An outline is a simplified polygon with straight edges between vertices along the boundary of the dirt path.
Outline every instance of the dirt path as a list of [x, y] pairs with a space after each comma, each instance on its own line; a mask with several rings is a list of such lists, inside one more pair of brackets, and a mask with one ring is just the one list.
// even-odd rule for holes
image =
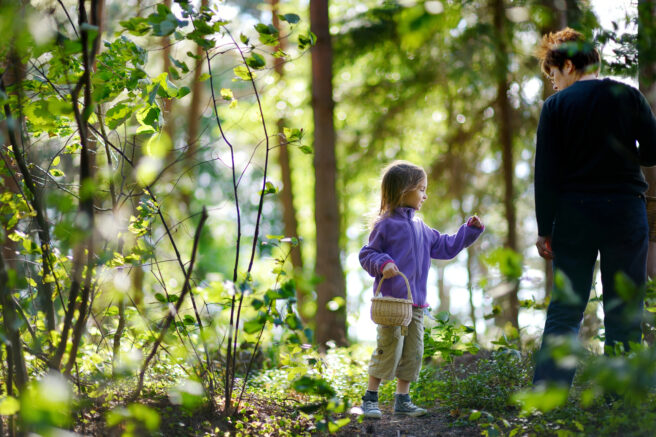
[[382, 407], [383, 417], [379, 419], [365, 419], [359, 424], [357, 416], [351, 416], [353, 422], [342, 428], [336, 435], [340, 437], [372, 436], [379, 437], [433, 437], [442, 436], [446, 437], [465, 436], [480, 436], [480, 431], [474, 427], [452, 427], [453, 419], [446, 413], [434, 410], [422, 417], [417, 418], [393, 415], [391, 408]]

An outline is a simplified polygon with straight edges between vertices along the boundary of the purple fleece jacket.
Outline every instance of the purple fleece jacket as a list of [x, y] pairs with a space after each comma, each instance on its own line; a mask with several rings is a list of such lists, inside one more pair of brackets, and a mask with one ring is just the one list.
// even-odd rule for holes
[[[374, 279], [374, 293], [382, 276], [382, 270], [385, 264], [393, 261], [407, 277], [411, 287], [414, 307], [426, 307], [426, 285], [431, 259], [452, 259], [462, 250], [474, 242], [485, 229], [463, 224], [455, 235], [442, 234], [426, 225], [421, 219], [415, 216], [415, 209], [407, 207], [401, 207], [394, 210], [392, 214], [376, 223], [369, 237], [369, 243], [360, 250], [359, 257], [362, 266]], [[398, 275], [384, 281], [381, 287], [381, 295], [402, 298], [407, 298], [407, 289], [402, 276]]]

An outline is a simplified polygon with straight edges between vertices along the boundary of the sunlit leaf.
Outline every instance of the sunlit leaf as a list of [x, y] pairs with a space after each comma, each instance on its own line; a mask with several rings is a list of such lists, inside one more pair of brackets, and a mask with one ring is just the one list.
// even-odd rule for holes
[[7, 416], [12, 415], [16, 413], [20, 410], [20, 404], [19, 400], [11, 396], [6, 396], [0, 400], [0, 415]]

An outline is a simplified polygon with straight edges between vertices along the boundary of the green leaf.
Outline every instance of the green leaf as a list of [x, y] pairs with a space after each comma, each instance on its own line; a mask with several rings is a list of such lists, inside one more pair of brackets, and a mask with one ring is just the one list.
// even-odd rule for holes
[[299, 147], [299, 150], [305, 154], [312, 154], [313, 152], [312, 148], [309, 146], [304, 145]]
[[294, 382], [293, 387], [295, 390], [301, 393], [318, 395], [326, 397], [334, 397], [336, 393], [335, 391], [325, 379], [321, 378], [313, 378], [305, 375], [300, 378]]
[[255, 78], [255, 76], [246, 66], [240, 65], [242, 66], [235, 67], [233, 71], [237, 77], [245, 81], [249, 81]]
[[210, 79], [211, 75], [208, 73], [204, 73], [200, 75], [198, 80], [200, 81], [198, 82], [202, 82], [207, 80]]
[[303, 135], [303, 129], [293, 128], [283, 128], [283, 133], [288, 142], [292, 142], [299, 141], [302, 139]]
[[273, 53], [273, 56], [276, 58], [283, 59], [288, 57], [287, 53], [279, 49]]
[[252, 53], [251, 57], [246, 58], [246, 62], [248, 66], [254, 69], [261, 69], [265, 67], [266, 66], [266, 62], [263, 56], [260, 55], [256, 53]]
[[147, 429], [151, 431], [156, 431], [159, 427], [160, 421], [160, 417], [158, 413], [155, 409], [149, 407], [138, 403], [133, 404], [129, 405], [128, 410], [131, 416], [138, 421], [144, 424]]
[[298, 46], [299, 50], [303, 51], [315, 45], [316, 43], [316, 36], [314, 33], [310, 32], [308, 34], [302, 35], [304, 34], [299, 35], [298, 42], [299, 40]]
[[184, 27], [187, 23], [187, 21], [178, 20], [176, 16], [171, 11], [171, 10], [162, 3], [157, 4], [157, 12], [148, 16], [147, 20], [152, 26], [153, 34], [157, 36], [167, 36], [176, 31], [178, 27]]
[[177, 69], [172, 66], [170, 68], [169, 66], [168, 72], [171, 78], [175, 80], [180, 80], [181, 78], [180, 74], [178, 73]]
[[243, 327], [244, 332], [249, 334], [253, 334], [261, 331], [265, 324], [267, 319], [260, 314], [257, 318], [246, 322]]
[[162, 303], [166, 303], [167, 301], [165, 296], [161, 293], [157, 293], [156, 292], [155, 297], [158, 301]]
[[183, 319], [183, 322], [188, 325], [195, 325], [196, 321], [194, 317], [190, 315], [185, 315]]
[[328, 429], [331, 434], [337, 432], [337, 431], [351, 422], [351, 419], [347, 417], [348, 418], [344, 418], [333, 421], [328, 422]]
[[472, 411], [468, 419], [470, 421], [476, 421], [480, 418], [482, 414], [481, 411], [476, 410], [472, 410]]
[[170, 59], [172, 63], [184, 73], [188, 73], [190, 71], [189, 68], [185, 62], [176, 60], [176, 59], [171, 56], [169, 56]]
[[255, 27], [255, 29], [258, 33], [260, 42], [266, 45], [273, 46], [278, 45], [278, 30], [272, 25], [266, 25], [262, 23], [258, 23]]
[[279, 15], [279, 19], [287, 22], [290, 24], [295, 24], [299, 22], [300, 21], [300, 17], [296, 14], [290, 13], [282, 15]]
[[130, 19], [125, 21], [120, 21], [120, 25], [131, 34], [137, 36], [142, 36], [148, 33], [151, 29], [151, 27], [148, 23], [146, 18], [140, 17], [134, 17]]
[[569, 390], [565, 387], [554, 387], [549, 388], [541, 387], [521, 391], [515, 394], [511, 398], [512, 401], [521, 406], [522, 410], [522, 414], [529, 414], [537, 410], [544, 412], [550, 411], [564, 404], [567, 400]]
[[265, 195], [268, 194], [274, 194], [278, 192], [278, 190], [271, 182], [267, 181], [265, 185], [265, 189], [263, 193], [261, 193]]
[[105, 116], [105, 120], [107, 125], [110, 129], [115, 129], [129, 119], [134, 112], [134, 108], [125, 103], [122, 102], [115, 105], [108, 109]]
[[50, 168], [49, 173], [54, 177], [58, 177], [65, 176], [65, 174], [62, 170], [55, 168], [51, 169]]
[[248, 44], [249, 42], [249, 38], [245, 35], [243, 34], [244, 33], [240, 34], [240, 39], [243, 44]]
[[220, 94], [223, 100], [229, 101], [233, 100], [234, 96], [232, 90], [226, 88], [222, 88], [220, 91]]
[[137, 133], [143, 133], [146, 131], [150, 131], [154, 132], [158, 131], [159, 127], [159, 122], [160, 110], [158, 106], [154, 105], [150, 106], [146, 106], [140, 110], [136, 114], [137, 120], [143, 127], [148, 129], [138, 130]]
[[11, 396], [7, 396], [0, 400], [0, 415], [7, 416], [12, 415], [16, 413], [20, 410], [20, 402], [15, 398]]
[[184, 86], [178, 89], [178, 91], [177, 98], [181, 98], [187, 95], [191, 92], [190, 88], [186, 86]]

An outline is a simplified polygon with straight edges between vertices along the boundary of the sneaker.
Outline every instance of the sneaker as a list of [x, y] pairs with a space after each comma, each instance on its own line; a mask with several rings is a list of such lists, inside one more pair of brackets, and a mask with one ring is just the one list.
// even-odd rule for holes
[[412, 403], [409, 395], [398, 395], [398, 393], [395, 397], [394, 414], [401, 415], [405, 415], [415, 417], [424, 416], [427, 412], [427, 410], [419, 407]]
[[363, 400], [362, 408], [363, 412], [363, 416], [366, 418], [380, 419], [382, 416], [381, 410], [380, 410], [378, 405], [378, 401], [367, 400]]

